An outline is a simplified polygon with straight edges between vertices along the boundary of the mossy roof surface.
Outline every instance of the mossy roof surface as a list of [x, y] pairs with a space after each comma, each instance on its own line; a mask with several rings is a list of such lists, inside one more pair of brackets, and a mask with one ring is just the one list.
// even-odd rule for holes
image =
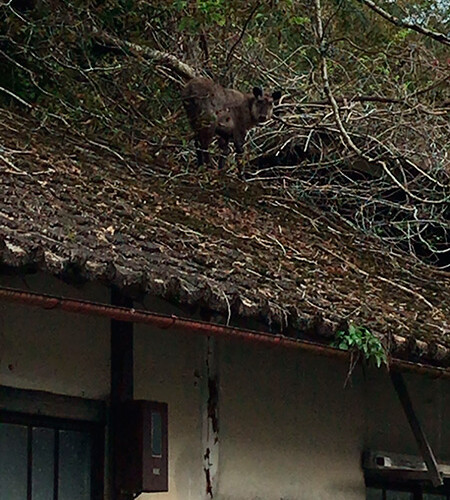
[[383, 246], [380, 242], [334, 220], [330, 215], [260, 184], [242, 182], [229, 173], [173, 169], [159, 175], [149, 175], [146, 166], [129, 168], [103, 145], [88, 148], [68, 135], [50, 135], [36, 122], [0, 111], [1, 156], [0, 163], [0, 262], [10, 268], [34, 268], [67, 278], [93, 280], [162, 297], [177, 303], [198, 305], [228, 318], [254, 318], [268, 325], [273, 333], [326, 340], [348, 322], [363, 326], [382, 338], [395, 355], [430, 359], [441, 365], [450, 365], [450, 274], [425, 265], [408, 255]]

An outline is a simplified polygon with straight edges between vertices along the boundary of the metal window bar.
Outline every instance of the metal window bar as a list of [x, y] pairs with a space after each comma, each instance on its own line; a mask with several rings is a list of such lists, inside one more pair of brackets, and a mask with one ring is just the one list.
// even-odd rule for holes
[[54, 468], [53, 491], [53, 500], [58, 500], [59, 482], [59, 430], [55, 428], [54, 433]]
[[27, 430], [27, 500], [32, 500], [32, 466], [33, 462], [32, 451], [32, 427], [28, 425]]

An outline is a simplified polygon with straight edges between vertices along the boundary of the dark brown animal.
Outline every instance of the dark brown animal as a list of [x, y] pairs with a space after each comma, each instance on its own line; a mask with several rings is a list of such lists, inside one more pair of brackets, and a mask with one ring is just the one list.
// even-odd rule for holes
[[232, 139], [237, 154], [242, 156], [246, 133], [252, 128], [261, 124], [271, 118], [274, 104], [280, 99], [282, 93], [278, 91], [269, 96], [264, 94], [261, 88], [255, 87], [252, 93], [247, 94], [231, 89], [227, 89], [209, 79], [199, 77], [191, 80], [187, 83], [182, 92], [183, 103], [190, 123], [195, 135], [198, 165], [210, 164], [210, 156], [208, 150], [215, 136], [219, 136], [218, 143], [222, 153], [219, 162], [219, 169], [224, 166], [229, 150], [229, 143]]

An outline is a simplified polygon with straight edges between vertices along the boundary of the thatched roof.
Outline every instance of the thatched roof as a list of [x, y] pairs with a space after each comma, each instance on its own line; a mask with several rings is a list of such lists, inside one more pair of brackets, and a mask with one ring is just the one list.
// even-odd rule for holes
[[265, 186], [243, 182], [226, 173], [184, 171], [149, 176], [144, 166], [135, 165], [130, 169], [104, 146], [88, 147], [67, 135], [49, 137], [37, 122], [2, 111], [0, 117], [0, 264], [14, 270], [39, 270], [68, 279], [99, 281], [134, 293], [139, 292], [162, 297], [176, 303], [197, 305], [232, 319], [253, 318], [268, 325], [272, 332], [328, 341], [345, 322], [364, 326], [383, 339], [396, 356], [427, 360], [443, 366], [450, 366], [450, 274], [432, 268], [407, 255], [383, 246], [377, 241], [292, 198], [281, 197]]

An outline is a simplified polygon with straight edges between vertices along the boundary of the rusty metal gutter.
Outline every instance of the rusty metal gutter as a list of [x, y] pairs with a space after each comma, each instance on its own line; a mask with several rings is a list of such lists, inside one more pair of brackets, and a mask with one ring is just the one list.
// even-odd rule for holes
[[[65, 312], [101, 317], [120, 321], [152, 325], [157, 328], [165, 330], [174, 330], [187, 334], [210, 336], [221, 338], [234, 339], [277, 347], [300, 349], [318, 355], [348, 360], [350, 356], [348, 352], [328, 346], [305, 340], [295, 339], [276, 334], [265, 333], [217, 324], [191, 320], [173, 315], [165, 315], [137, 309], [114, 306], [77, 299], [66, 298], [25, 291], [0, 286], [0, 301], [38, 307], [48, 310], [61, 310]], [[450, 369], [392, 358], [390, 362], [390, 368], [399, 371], [426, 374], [436, 378], [450, 378]]]

